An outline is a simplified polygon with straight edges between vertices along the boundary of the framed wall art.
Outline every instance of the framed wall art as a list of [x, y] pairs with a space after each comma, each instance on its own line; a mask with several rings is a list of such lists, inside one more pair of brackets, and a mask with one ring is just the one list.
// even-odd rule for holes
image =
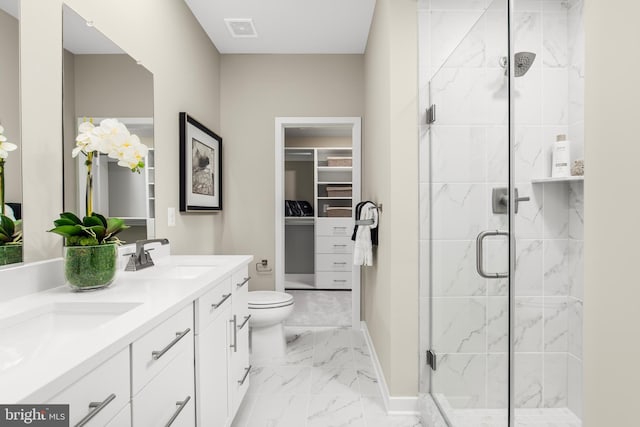
[[222, 210], [222, 138], [185, 112], [180, 112], [179, 117], [180, 147], [180, 212], [190, 212], [217, 211]]

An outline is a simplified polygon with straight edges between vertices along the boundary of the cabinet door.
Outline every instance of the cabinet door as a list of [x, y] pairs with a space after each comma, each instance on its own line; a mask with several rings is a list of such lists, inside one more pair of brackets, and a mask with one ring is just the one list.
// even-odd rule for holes
[[234, 273], [232, 277], [233, 296], [230, 329], [230, 339], [233, 345], [230, 349], [230, 364], [229, 377], [230, 415], [234, 416], [249, 386], [249, 344], [248, 281], [249, 277], [248, 270], [248, 266], [245, 266]]
[[231, 309], [230, 304], [226, 304], [224, 308], [212, 323], [207, 326], [196, 338], [196, 349], [197, 353], [196, 362], [196, 406], [198, 414], [198, 425], [203, 427], [212, 426], [225, 426], [228, 418], [230, 406], [228, 400], [228, 369], [227, 350], [228, 346], [227, 333]]
[[194, 370], [194, 346], [190, 345], [176, 357], [132, 399], [133, 425], [137, 427], [165, 426], [171, 421], [171, 427], [195, 427]]
[[[233, 417], [242, 401], [249, 387], [249, 375], [251, 367], [249, 363], [249, 350], [248, 346], [249, 334], [249, 330], [248, 325], [236, 331], [237, 342], [237, 351], [232, 351], [231, 365], [229, 381], [231, 403], [230, 412]], [[240, 324], [235, 327], [237, 329]]]
[[116, 417], [111, 420], [105, 427], [131, 427], [131, 407], [128, 403], [120, 412]]
[[87, 426], [104, 426], [129, 402], [129, 348], [127, 347], [75, 383], [64, 390], [49, 401], [49, 403], [64, 404], [70, 404], [70, 425], [74, 425], [86, 417], [90, 417]]

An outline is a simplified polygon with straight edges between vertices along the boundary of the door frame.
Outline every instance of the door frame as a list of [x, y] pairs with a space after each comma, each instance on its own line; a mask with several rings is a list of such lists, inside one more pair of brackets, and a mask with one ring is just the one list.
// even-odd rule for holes
[[[275, 124], [275, 260], [274, 264], [275, 272], [275, 291], [285, 292], [284, 245], [285, 224], [284, 213], [284, 166], [285, 132], [285, 128], [346, 126], [351, 126], [353, 168], [352, 172], [353, 190], [353, 201], [360, 201], [361, 193], [361, 117], [275, 117]], [[352, 268], [352, 327], [360, 330], [361, 320], [361, 293], [360, 268]]]

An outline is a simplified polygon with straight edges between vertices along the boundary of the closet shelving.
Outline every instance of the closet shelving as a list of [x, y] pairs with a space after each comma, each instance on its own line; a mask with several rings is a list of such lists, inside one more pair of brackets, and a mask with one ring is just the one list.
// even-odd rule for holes
[[285, 147], [285, 159], [289, 165], [285, 175], [285, 190], [287, 200], [298, 196], [298, 200], [308, 198], [314, 210], [314, 217], [285, 217], [285, 289], [337, 289], [350, 290], [352, 286], [352, 249], [353, 243], [350, 239], [353, 228], [352, 216], [355, 197], [359, 197], [359, 173], [353, 173], [360, 169], [352, 164], [352, 155], [353, 151], [351, 147]]

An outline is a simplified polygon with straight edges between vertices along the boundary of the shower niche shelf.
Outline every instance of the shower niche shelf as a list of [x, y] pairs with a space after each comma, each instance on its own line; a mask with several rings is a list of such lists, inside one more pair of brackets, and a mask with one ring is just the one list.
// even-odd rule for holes
[[536, 178], [531, 180], [532, 184], [536, 184], [568, 182], [580, 182], [584, 181], [584, 176], [572, 176], [568, 177], [554, 177]]

